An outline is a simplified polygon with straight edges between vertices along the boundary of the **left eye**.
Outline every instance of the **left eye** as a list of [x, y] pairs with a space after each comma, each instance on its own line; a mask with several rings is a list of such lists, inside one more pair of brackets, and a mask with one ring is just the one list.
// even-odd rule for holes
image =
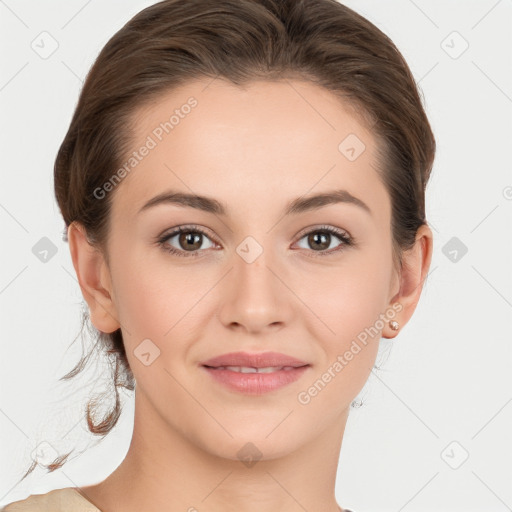
[[[353, 240], [345, 231], [329, 226], [322, 226], [324, 227], [314, 229], [302, 236], [300, 240], [305, 239], [307, 244], [312, 247], [316, 246], [318, 250], [314, 250], [314, 256], [320, 256], [329, 255], [343, 249], [343, 246], [349, 246], [353, 244]], [[338, 245], [338, 249], [328, 251], [331, 247], [331, 242], [333, 242], [333, 236], [342, 243]]]

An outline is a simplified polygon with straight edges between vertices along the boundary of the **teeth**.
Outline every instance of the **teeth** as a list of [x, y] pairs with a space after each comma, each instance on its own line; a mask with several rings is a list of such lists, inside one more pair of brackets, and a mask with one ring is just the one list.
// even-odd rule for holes
[[269, 367], [257, 368], [251, 367], [229, 366], [222, 366], [216, 368], [222, 370], [227, 370], [242, 373], [270, 373], [281, 370], [289, 371], [295, 368], [291, 366], [279, 367]]

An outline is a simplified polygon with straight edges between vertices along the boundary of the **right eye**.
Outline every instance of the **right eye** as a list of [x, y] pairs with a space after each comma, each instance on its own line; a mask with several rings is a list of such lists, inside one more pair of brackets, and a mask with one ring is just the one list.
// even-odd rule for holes
[[[200, 255], [200, 247], [203, 242], [203, 238], [209, 238], [206, 232], [197, 226], [180, 226], [162, 237], [158, 240], [158, 244], [166, 251], [177, 256], [192, 257], [196, 257]], [[176, 242], [180, 247], [169, 245], [169, 243], [173, 238], [177, 238]], [[183, 246], [186, 249], [182, 249]]]

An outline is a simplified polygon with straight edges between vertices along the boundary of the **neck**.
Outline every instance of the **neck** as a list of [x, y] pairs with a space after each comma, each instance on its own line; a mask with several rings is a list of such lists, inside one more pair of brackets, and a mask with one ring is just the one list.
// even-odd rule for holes
[[342, 509], [337, 505], [335, 495], [335, 482], [341, 445], [348, 414], [347, 410], [338, 420], [315, 433], [315, 437], [294, 451], [268, 460], [262, 453], [260, 459], [256, 456], [257, 448], [253, 445], [241, 443], [242, 451], [231, 459], [217, 456], [190, 440], [186, 433], [180, 432], [173, 428], [151, 409], [150, 403], [136, 392], [135, 419], [132, 440], [126, 457], [117, 469], [104, 481], [96, 485], [82, 488], [82, 493], [103, 512], [133, 512], [143, 510], [150, 512], [198, 511], [221, 512], [241, 511], [250, 512], [296, 512], [306, 510], [321, 510], [325, 512], [338, 512]]

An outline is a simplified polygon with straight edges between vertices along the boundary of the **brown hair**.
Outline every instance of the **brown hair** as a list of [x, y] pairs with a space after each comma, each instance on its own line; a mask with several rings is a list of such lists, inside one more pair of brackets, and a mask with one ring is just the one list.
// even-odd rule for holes
[[[398, 268], [402, 267], [401, 252], [413, 246], [418, 228], [426, 223], [424, 197], [435, 154], [435, 139], [422, 105], [416, 83], [403, 57], [390, 39], [369, 21], [335, 0], [164, 0], [141, 11], [121, 28], [103, 48], [87, 76], [68, 130], [57, 154], [54, 171], [55, 195], [67, 228], [73, 221], [82, 224], [91, 243], [103, 251], [108, 263], [105, 243], [109, 232], [109, 215], [113, 192], [99, 201], [93, 192], [112, 176], [130, 147], [133, 112], [145, 103], [192, 79], [218, 77], [239, 85], [255, 80], [277, 80], [291, 77], [312, 81], [344, 99], [365, 121], [379, 141], [379, 173], [391, 197], [392, 217], [393, 260]], [[90, 432], [103, 436], [109, 433], [118, 420], [121, 410], [117, 387], [134, 388], [134, 379], [127, 360], [120, 328], [109, 335], [93, 329], [97, 337], [95, 347], [111, 356], [116, 405], [101, 422], [94, 424], [87, 404], [86, 416]], [[88, 353], [62, 379], [69, 379], [81, 371], [92, 353]], [[50, 472], [61, 466], [68, 454], [46, 467]]]

